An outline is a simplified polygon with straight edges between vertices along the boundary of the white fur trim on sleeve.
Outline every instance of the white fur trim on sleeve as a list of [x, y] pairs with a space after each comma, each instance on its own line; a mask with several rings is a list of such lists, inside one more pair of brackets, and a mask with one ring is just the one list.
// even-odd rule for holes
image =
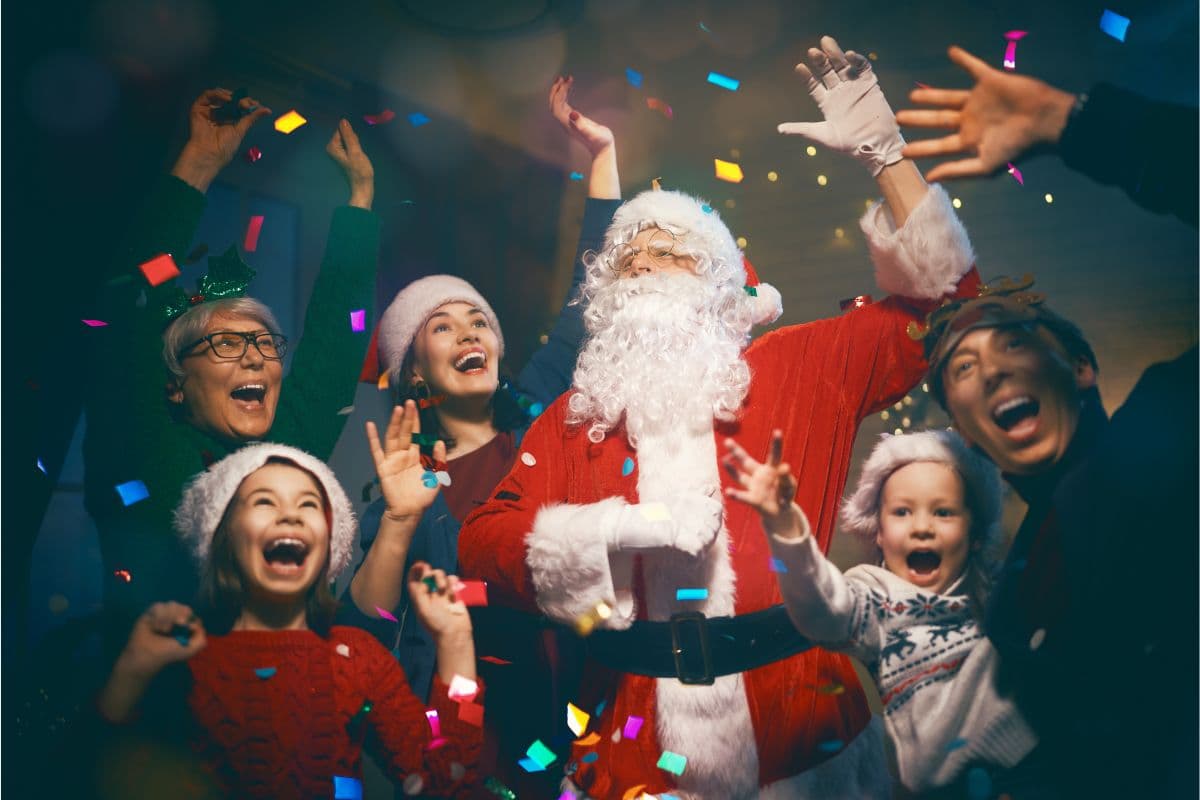
[[874, 203], [861, 218], [860, 225], [866, 237], [875, 269], [876, 284], [885, 292], [915, 299], [934, 300], [953, 292], [958, 281], [969, 271], [975, 259], [966, 230], [957, 216], [944, 189], [936, 184], [930, 186], [925, 196], [912, 212], [903, 226], [898, 231], [884, 203]]
[[593, 610], [598, 602], [604, 601], [614, 609], [604, 626], [613, 629], [627, 629], [637, 613], [632, 589], [633, 555], [625, 553], [609, 553], [610, 532], [626, 502], [621, 498], [610, 498], [592, 505], [558, 504], [541, 508], [535, 517], [533, 529], [527, 539], [527, 562], [537, 594], [537, 605], [548, 617], [568, 623]]

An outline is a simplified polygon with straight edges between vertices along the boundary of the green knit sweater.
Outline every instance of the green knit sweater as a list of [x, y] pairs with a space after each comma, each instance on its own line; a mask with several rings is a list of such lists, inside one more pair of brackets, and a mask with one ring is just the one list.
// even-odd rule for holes
[[[150, 289], [135, 266], [164, 251], [180, 258], [191, 242], [205, 204], [204, 195], [182, 181], [169, 176], [151, 194], [123, 259], [123, 270], [133, 269], [134, 280], [107, 284], [101, 305], [107, 327], [95, 329], [85, 401], [87, 427], [84, 444], [86, 507], [99, 528], [105, 567], [105, 601], [110, 610], [132, 617], [158, 599], [191, 600], [194, 570], [172, 529], [172, 514], [186, 483], [202, 469], [246, 443], [222, 441], [173, 418], [165, 396], [167, 374], [161, 358], [163, 322], [156, 309], [174, 281]], [[328, 459], [347, 419], [337, 411], [353, 403], [359, 373], [369, 341], [368, 332], [352, 333], [349, 315], [352, 310], [367, 309], [367, 330], [372, 330], [379, 235], [378, 217], [362, 209], [345, 207], [335, 210], [327, 247], [306, 313], [303, 335], [282, 385], [276, 416], [268, 439], [298, 447], [322, 459]], [[134, 480], [143, 482], [150, 496], [126, 507], [115, 487]], [[145, 289], [146, 302], [139, 305], [138, 296]]]

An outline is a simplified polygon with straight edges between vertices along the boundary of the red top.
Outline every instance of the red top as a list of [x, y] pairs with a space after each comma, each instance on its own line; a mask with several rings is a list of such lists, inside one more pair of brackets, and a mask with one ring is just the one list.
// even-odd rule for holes
[[488, 443], [472, 452], [447, 462], [446, 469], [451, 479], [451, 484], [443, 488], [443, 494], [454, 519], [463, 520], [490, 497], [494, 488], [512, 468], [516, 455], [516, 448], [513, 434], [507, 430], [499, 433]]
[[[357, 628], [334, 626], [327, 640], [310, 631], [237, 631], [209, 638], [207, 646], [187, 662], [194, 680], [187, 704], [202, 732], [195, 748], [229, 793], [248, 798], [334, 798], [335, 775], [361, 780], [361, 753], [364, 743], [392, 780], [409, 788], [421, 783], [414, 793], [468, 797], [482, 740], [482, 729], [459, 720], [457, 704], [449, 699], [446, 686], [435, 677], [430, 699], [446, 743], [428, 750], [432, 737], [425, 707], [411, 691], [397, 662], [371, 635]], [[367, 701], [372, 709], [360, 714]]]

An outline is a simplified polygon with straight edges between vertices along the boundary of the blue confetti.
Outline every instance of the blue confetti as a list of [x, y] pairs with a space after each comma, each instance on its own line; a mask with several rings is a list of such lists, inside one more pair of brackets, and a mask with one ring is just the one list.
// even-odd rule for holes
[[822, 752], [829, 753], [838, 752], [845, 746], [841, 739], [833, 739], [818, 743], [817, 749]]
[[634, 471], [635, 465], [634, 460], [630, 457], [626, 457], [623, 463], [621, 472], [623, 476], [629, 476]]
[[641, 73], [631, 68], [626, 68], [625, 72], [629, 84], [635, 88], [639, 88], [642, 86], [643, 78]]
[[143, 500], [149, 497], [149, 493], [144, 483], [140, 480], [135, 480], [120, 484], [115, 487], [122, 500], [123, 504], [127, 507]]
[[408, 120], [413, 127], [419, 127], [430, 122], [430, 118], [420, 112], [415, 112], [408, 114]]
[[602, 700], [596, 707], [594, 712], [594, 716], [599, 717], [601, 716], [606, 706], [606, 700]]
[[438, 476], [434, 471], [426, 470], [422, 475], [422, 483], [427, 488], [437, 488], [439, 484]]
[[598, 753], [594, 752], [590, 752], [581, 758], [580, 761], [583, 763], [593, 763], [599, 759]]
[[703, 204], [702, 209], [703, 213], [708, 214], [712, 213], [713, 210], [711, 206], [707, 204]]
[[274, 667], [264, 667], [262, 668], [256, 668], [254, 671], [257, 677], [264, 680], [268, 679], [277, 673], [277, 669]]
[[1115, 39], [1121, 42], [1125, 42], [1126, 34], [1130, 23], [1129, 19], [1121, 15], [1106, 9], [1103, 13], [1100, 22], [1100, 27], [1103, 32]]
[[967, 788], [967, 797], [971, 800], [986, 800], [992, 795], [992, 781], [986, 770], [980, 767], [974, 767], [968, 771], [966, 776]]
[[171, 636], [183, 647], [187, 647], [190, 641], [191, 631], [187, 625], [173, 625], [171, 632]]
[[48, 474], [46, 469], [41, 459], [39, 458], [36, 463], [39, 470], [44, 474]]
[[572, 181], [582, 181], [584, 177], [583, 173], [577, 172], [573, 172], [569, 174]]
[[676, 601], [689, 601], [706, 600], [708, 597], [708, 590], [705, 588], [681, 588], [676, 590]]
[[537, 402], [531, 404], [528, 410], [530, 416], [536, 418], [544, 411], [544, 404]]
[[518, 762], [521, 767], [527, 772], [531, 773], [545, 771], [546, 768], [531, 758], [523, 757]]
[[710, 72], [707, 77], [708, 82], [731, 91], [737, 91], [740, 85], [740, 81], [736, 79], [714, 72]]
[[787, 573], [788, 571], [786, 566], [778, 557], [770, 557], [769, 567], [772, 572], [781, 573]]
[[334, 796], [335, 800], [362, 800], [363, 794], [361, 781], [352, 777], [338, 776], [334, 776]]
[[[706, 33], [712, 33], [702, 21], [699, 24], [699, 29]], [[669, 797], [665, 795], [661, 797]]]

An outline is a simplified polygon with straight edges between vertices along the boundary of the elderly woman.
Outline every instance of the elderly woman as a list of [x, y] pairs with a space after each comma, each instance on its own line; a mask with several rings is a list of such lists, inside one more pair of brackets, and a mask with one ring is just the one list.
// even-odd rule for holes
[[203, 93], [190, 108], [190, 137], [168, 178], [151, 193], [122, 266], [128, 273], [111, 281], [102, 303], [106, 327], [98, 329], [86, 404], [87, 428], [84, 446], [86, 507], [98, 525], [105, 572], [105, 603], [111, 640], [122, 638], [129, 623], [152, 601], [189, 598], [196, 583], [189, 560], [171, 534], [171, 513], [188, 478], [249, 442], [271, 439], [328, 458], [345, 422], [338, 410], [352, 403], [368, 339], [350, 328], [350, 311], [372, 309], [378, 250], [378, 220], [370, 210], [374, 191], [373, 168], [349, 124], [343, 119], [326, 149], [345, 173], [351, 188], [349, 206], [335, 210], [325, 256], [305, 315], [305, 345], [298, 349], [286, 379], [281, 362], [290, 344], [267, 306], [243, 295], [253, 273], [231, 248], [225, 255], [209, 259], [209, 271], [195, 294], [185, 293], [172, 281], [149, 287], [136, 267], [163, 253], [186, 253], [204, 207], [206, 190], [219, 171], [232, 160], [251, 125], [271, 111], [247, 97], [231, 115], [232, 93], [216, 88]]
[[[425, 697], [436, 670], [434, 644], [409, 611], [404, 576], [415, 559], [451, 572], [456, 568], [458, 531], [461, 521], [487, 498], [514, 463], [520, 441], [539, 410], [568, 388], [584, 331], [581, 306], [567, 302], [546, 341], [508, 387], [499, 372], [505, 342], [492, 306], [468, 282], [445, 274], [419, 279], [400, 291], [381, 316], [379, 335], [380, 366], [386, 372], [397, 405], [386, 440], [387, 451], [416, 446], [407, 432], [417, 416], [424, 441], [443, 440], [446, 454], [444, 469], [450, 480], [423, 513], [400, 508], [385, 495], [364, 512], [361, 538], [365, 556], [352, 581], [344, 610], [357, 615], [353, 623], [379, 632], [380, 609], [401, 621], [396, 653], [415, 694]], [[561, 701], [551, 698], [553, 656], [541, 647], [543, 632], [531, 618], [499, 608], [475, 609], [477, 652], [485, 656], [539, 655], [512, 665], [480, 664], [481, 673], [489, 686], [488, 737], [481, 774], [495, 774], [521, 796], [548, 796], [558, 782], [515, 772], [516, 761], [533, 739], [550, 737], [561, 727], [561, 712], [570, 696], [567, 686], [557, 685]], [[583, 253], [598, 247], [621, 197], [613, 132], [572, 108], [567, 99], [572, 79], [559, 78], [548, 95], [551, 112], [569, 136], [583, 144], [592, 156], [588, 194], [568, 299], [574, 296], [584, 274]], [[423, 410], [403, 411], [401, 406], [415, 399]], [[375, 442], [377, 465], [385, 450]]]

